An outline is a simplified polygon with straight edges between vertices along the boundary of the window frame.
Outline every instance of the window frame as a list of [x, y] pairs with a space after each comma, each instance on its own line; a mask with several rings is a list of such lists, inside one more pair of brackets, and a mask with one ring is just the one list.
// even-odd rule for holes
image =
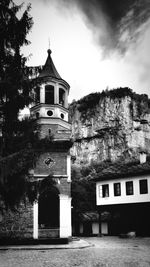
[[65, 89], [64, 89], [60, 87], [59, 90], [59, 104], [63, 106], [64, 108], [65, 104], [65, 101], [66, 93]]
[[[134, 195], [134, 188], [133, 181], [126, 181], [126, 194], [127, 196], [130, 195], [128, 196]], [[129, 188], [129, 186], [130, 186], [130, 187]]]
[[[148, 194], [148, 180], [146, 179], [140, 179], [139, 182], [139, 193], [142, 194]], [[141, 187], [143, 186], [142, 183], [145, 182], [147, 183], [144, 185], [144, 188]], [[146, 184], [146, 188], [145, 186]], [[145, 189], [146, 189], [146, 190], [145, 191]]]
[[54, 85], [48, 84], [49, 85], [45, 85], [45, 104], [52, 105], [54, 105], [55, 99], [55, 94], [54, 96], [55, 92], [55, 88]]
[[109, 196], [109, 184], [101, 184], [103, 185], [99, 185], [99, 197], [102, 198], [108, 198]]
[[[121, 196], [121, 184], [122, 183], [118, 182], [113, 184], [114, 192], [114, 196]], [[118, 188], [116, 187], [119, 186]]]

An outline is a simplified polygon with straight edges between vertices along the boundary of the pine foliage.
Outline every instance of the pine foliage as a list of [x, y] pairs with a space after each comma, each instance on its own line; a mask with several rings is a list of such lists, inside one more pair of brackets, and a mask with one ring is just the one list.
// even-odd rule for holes
[[20, 15], [22, 10], [23, 4], [17, 5], [11, 0], [0, 0], [0, 79], [0, 133], [1, 131], [0, 143], [0, 198], [5, 202], [6, 206], [12, 207], [19, 203], [25, 192], [25, 186], [28, 169], [33, 165], [32, 159], [34, 158], [34, 153], [31, 145], [36, 138], [35, 130], [31, 126], [32, 121], [26, 119], [22, 121], [18, 120], [19, 111], [29, 104], [32, 100], [30, 96], [30, 92], [32, 84], [25, 75], [27, 57], [26, 59], [21, 53], [21, 47], [24, 45], [28, 45], [27, 35], [30, 31], [33, 24], [33, 21], [30, 15], [31, 4], [27, 6], [24, 12]]

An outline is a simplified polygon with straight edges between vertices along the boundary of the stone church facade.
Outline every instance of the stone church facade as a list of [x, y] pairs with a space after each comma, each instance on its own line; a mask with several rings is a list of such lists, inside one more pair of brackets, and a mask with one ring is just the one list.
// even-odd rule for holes
[[72, 235], [71, 224], [71, 169], [70, 148], [72, 144], [71, 139], [71, 126], [68, 120], [68, 96], [70, 88], [69, 84], [64, 80], [60, 76], [56, 69], [51, 56], [51, 51], [49, 48], [48, 52], [48, 56], [45, 64], [37, 79], [37, 84], [33, 90], [35, 101], [30, 110], [31, 117], [33, 118], [38, 126], [39, 139], [51, 140], [50, 144], [43, 150], [39, 151], [39, 156], [32, 170], [30, 170], [30, 174], [33, 185], [41, 183], [45, 178], [54, 180], [54, 185], [49, 189], [45, 187], [39, 195], [37, 200], [32, 205], [29, 203], [22, 203], [16, 212], [7, 212], [0, 219], [0, 236], [19, 237], [28, 237], [36, 239], [45, 238], [67, 238]]

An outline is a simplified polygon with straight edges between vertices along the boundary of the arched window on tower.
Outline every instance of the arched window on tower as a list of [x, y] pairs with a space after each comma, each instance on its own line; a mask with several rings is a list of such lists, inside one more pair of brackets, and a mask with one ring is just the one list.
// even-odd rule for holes
[[59, 88], [59, 104], [63, 106], [65, 105], [65, 90], [64, 90], [61, 88]]
[[54, 104], [54, 86], [50, 85], [46, 85], [45, 88], [45, 104]]

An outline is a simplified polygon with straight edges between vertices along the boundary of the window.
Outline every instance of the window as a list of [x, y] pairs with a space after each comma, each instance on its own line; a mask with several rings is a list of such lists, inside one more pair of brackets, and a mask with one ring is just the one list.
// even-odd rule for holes
[[65, 98], [65, 91], [61, 88], [59, 88], [59, 104], [63, 106], [64, 106]]
[[36, 118], [37, 120], [40, 116], [40, 113], [38, 112], [36, 112]]
[[107, 184], [103, 184], [105, 185], [100, 185], [99, 188], [99, 196], [105, 198], [105, 197], [109, 197], [109, 185]]
[[54, 104], [54, 87], [51, 85], [46, 85], [45, 88], [45, 104]]
[[120, 196], [121, 194], [121, 184], [119, 183], [114, 183], [114, 196]]
[[142, 179], [144, 180], [139, 180], [140, 190], [140, 194], [144, 194], [148, 193], [148, 190], [147, 179]]
[[63, 120], [64, 118], [64, 114], [62, 112], [60, 115]]
[[48, 116], [52, 116], [53, 115], [53, 111], [52, 110], [48, 110], [47, 113]]
[[38, 103], [40, 102], [40, 87], [36, 87], [35, 92], [35, 102]]
[[126, 182], [126, 195], [133, 195], [133, 181], [128, 181], [130, 182]]

